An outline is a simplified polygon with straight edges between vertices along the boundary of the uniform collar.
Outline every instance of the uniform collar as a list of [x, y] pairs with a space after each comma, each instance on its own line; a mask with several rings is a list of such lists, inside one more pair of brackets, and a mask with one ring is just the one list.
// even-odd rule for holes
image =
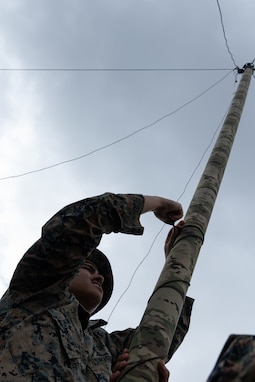
[[88, 328], [95, 329], [95, 328], [103, 326], [107, 324], [107, 323], [105, 320], [101, 319], [94, 320], [90, 320], [90, 314], [80, 305], [79, 304], [78, 311], [78, 316], [82, 326], [83, 330], [87, 329]]

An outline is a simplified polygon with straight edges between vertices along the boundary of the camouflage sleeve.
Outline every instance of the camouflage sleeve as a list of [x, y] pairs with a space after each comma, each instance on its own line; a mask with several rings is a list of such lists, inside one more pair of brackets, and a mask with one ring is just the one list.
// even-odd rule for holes
[[194, 301], [195, 300], [191, 298], [186, 296], [183, 308], [179, 319], [173, 339], [168, 354], [168, 358], [166, 362], [168, 362], [181, 344], [188, 331], [190, 325], [190, 321], [192, 309]]
[[114, 366], [117, 361], [118, 357], [123, 351], [125, 348], [129, 348], [129, 346], [135, 333], [135, 329], [131, 328], [130, 328], [120, 331], [116, 331], [112, 332], [109, 336], [110, 340], [109, 339], [108, 347], [112, 355], [112, 367]]
[[255, 335], [230, 335], [225, 344], [217, 361], [215, 366], [208, 379], [207, 382], [216, 382], [225, 381], [238, 382], [242, 381], [249, 382], [253, 382], [255, 374]]
[[[69, 205], [63, 208], [57, 213], [46, 223], [42, 229], [42, 236], [27, 252], [23, 257], [17, 267], [10, 284], [10, 290], [30, 294], [40, 292], [46, 288], [54, 285], [54, 293], [58, 293], [58, 289], [63, 290], [63, 284], [68, 285], [75, 273], [93, 249], [97, 247], [104, 233], [119, 232], [130, 234], [143, 234], [143, 228], [140, 224], [139, 219], [144, 203], [144, 199], [142, 195], [129, 194], [124, 195], [120, 194], [105, 193], [99, 196], [85, 199]], [[61, 287], [59, 284], [61, 280]]]

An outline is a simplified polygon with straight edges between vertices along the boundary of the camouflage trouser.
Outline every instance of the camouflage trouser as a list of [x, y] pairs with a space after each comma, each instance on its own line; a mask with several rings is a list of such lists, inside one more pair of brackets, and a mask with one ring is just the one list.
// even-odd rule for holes
[[226, 342], [214, 368], [207, 381], [208, 382], [255, 382], [255, 336], [251, 335], [231, 335]]

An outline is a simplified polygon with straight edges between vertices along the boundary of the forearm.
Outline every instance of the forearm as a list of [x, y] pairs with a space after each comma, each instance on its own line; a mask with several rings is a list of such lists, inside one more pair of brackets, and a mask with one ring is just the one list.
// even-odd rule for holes
[[144, 205], [142, 213], [146, 213], [147, 212], [156, 210], [161, 204], [163, 199], [163, 198], [156, 196], [150, 196], [144, 195]]

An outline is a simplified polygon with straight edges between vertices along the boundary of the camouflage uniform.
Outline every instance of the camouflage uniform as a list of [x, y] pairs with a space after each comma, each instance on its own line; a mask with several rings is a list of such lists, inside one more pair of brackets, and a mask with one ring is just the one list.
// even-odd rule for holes
[[[43, 226], [41, 238], [28, 250], [19, 263], [15, 271], [8, 290], [0, 301], [0, 381], [9, 382], [17, 381], [50, 382], [109, 381], [112, 366], [123, 349], [127, 347], [134, 333], [133, 329], [108, 334], [101, 326], [105, 322], [89, 320], [88, 314], [69, 291], [69, 284], [84, 261], [98, 245], [104, 233], [119, 232], [130, 234], [143, 234], [143, 228], [140, 224], [139, 219], [144, 201], [143, 195], [116, 195], [107, 193], [100, 196], [85, 199], [65, 207], [56, 214]], [[173, 344], [169, 352], [169, 357], [177, 348], [188, 330], [192, 300], [188, 300], [180, 319]]]
[[224, 346], [220, 355], [213, 370], [208, 379], [208, 382], [255, 382], [255, 336], [251, 335], [230, 335]]

